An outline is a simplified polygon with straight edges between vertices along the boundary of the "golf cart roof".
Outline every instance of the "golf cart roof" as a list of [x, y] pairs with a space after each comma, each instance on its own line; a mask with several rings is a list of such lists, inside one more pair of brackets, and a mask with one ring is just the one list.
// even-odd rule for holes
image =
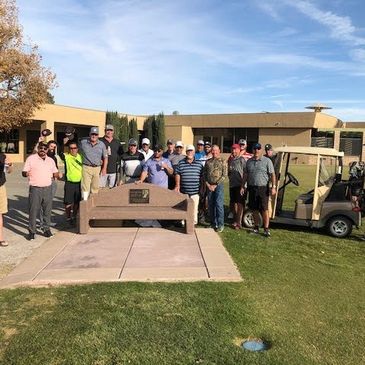
[[297, 146], [282, 146], [284, 147], [279, 147], [275, 148], [275, 152], [292, 153], [299, 154], [312, 155], [333, 156], [338, 157], [342, 157], [344, 156], [344, 152], [340, 152], [333, 148], [313, 147]]

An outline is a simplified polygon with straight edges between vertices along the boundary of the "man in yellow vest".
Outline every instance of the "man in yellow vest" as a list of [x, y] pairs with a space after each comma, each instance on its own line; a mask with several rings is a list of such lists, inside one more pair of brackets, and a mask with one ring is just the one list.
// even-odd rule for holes
[[64, 141], [66, 144], [68, 141], [69, 152], [59, 154], [61, 158], [64, 162], [65, 170], [64, 200], [66, 216], [66, 220], [72, 225], [74, 225], [76, 220], [77, 213], [79, 208], [79, 204], [81, 200], [81, 190], [82, 168], [82, 156], [78, 151], [78, 147], [77, 143], [72, 141], [70, 143], [66, 137]]

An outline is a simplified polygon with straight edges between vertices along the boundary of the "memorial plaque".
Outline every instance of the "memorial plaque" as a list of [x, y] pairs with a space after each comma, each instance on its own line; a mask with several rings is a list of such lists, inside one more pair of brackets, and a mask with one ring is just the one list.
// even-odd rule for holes
[[149, 189], [130, 189], [129, 194], [129, 203], [132, 204], [148, 204], [149, 202]]

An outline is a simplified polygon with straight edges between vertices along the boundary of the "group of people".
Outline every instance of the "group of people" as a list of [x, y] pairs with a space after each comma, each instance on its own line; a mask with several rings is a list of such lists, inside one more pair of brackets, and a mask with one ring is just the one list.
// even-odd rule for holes
[[[143, 138], [140, 150], [136, 139], [130, 138], [125, 152], [119, 140], [115, 138], [113, 125], [106, 125], [104, 137], [100, 138], [98, 127], [92, 127], [88, 137], [83, 139], [79, 143], [66, 137], [62, 140], [66, 151], [58, 154], [56, 141], [44, 142], [44, 137], [40, 137], [33, 154], [26, 159], [22, 173], [29, 181], [29, 228], [28, 240], [33, 240], [37, 231], [37, 217], [44, 235], [51, 238], [51, 219], [52, 203], [57, 187], [57, 180], [64, 178], [64, 199], [66, 220], [74, 226], [81, 199], [87, 200], [90, 194], [96, 194], [100, 188], [112, 188], [118, 185], [131, 183], [138, 184], [145, 182], [188, 195], [194, 201], [194, 223], [206, 225], [208, 219], [211, 227], [221, 233], [224, 228], [224, 181], [229, 178], [230, 215], [233, 219], [232, 228], [241, 229], [242, 216], [248, 194], [248, 207], [254, 211], [255, 228], [251, 232], [259, 234], [259, 211], [263, 216], [264, 236], [270, 236], [268, 204], [270, 195], [276, 194], [276, 179], [272, 159], [272, 146], [265, 145], [265, 156], [259, 143], [255, 143], [252, 148], [252, 154], [247, 151], [247, 141], [242, 139], [231, 147], [231, 154], [226, 161], [221, 155], [220, 147], [208, 141], [199, 140], [196, 145], [186, 145], [181, 141], [167, 140], [167, 148], [164, 152], [163, 146], [159, 144], [152, 146], [148, 138]], [[6, 163], [8, 170], [11, 163], [0, 158], [0, 195]], [[57, 155], [64, 162], [64, 174], [59, 173]], [[0, 206], [0, 226], [2, 226], [2, 214], [6, 212], [6, 207]], [[7, 244], [0, 234], [0, 244]]]

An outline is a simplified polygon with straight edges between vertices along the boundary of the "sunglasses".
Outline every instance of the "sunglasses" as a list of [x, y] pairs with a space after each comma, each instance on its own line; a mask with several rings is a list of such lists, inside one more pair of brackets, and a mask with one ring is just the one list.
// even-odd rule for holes
[[70, 150], [74, 150], [79, 148], [78, 147], [70, 147]]
[[158, 153], [164, 151], [162, 150], [154, 150], [155, 153]]
[[254, 147], [253, 150], [261, 150], [261, 147]]
[[42, 146], [41, 146], [37, 149], [42, 150], [48, 150], [48, 147]]
[[96, 133], [92, 133], [89, 135], [94, 136], [98, 136], [98, 134]]

